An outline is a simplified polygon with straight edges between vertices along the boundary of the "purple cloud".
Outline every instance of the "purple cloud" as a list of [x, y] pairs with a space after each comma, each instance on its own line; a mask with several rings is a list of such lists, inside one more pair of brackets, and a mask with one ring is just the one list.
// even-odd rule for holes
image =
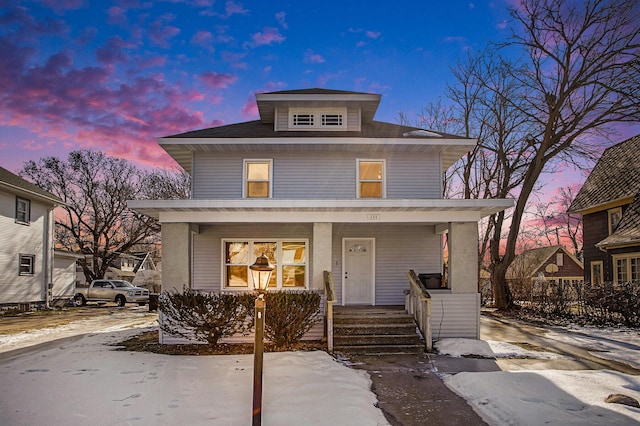
[[117, 63], [123, 63], [127, 61], [127, 56], [123, 49], [126, 48], [132, 48], [134, 46], [124, 41], [118, 36], [114, 36], [109, 38], [106, 45], [96, 49], [96, 57], [99, 62], [106, 65], [111, 65]]
[[246, 14], [250, 12], [246, 9], [245, 10], [243, 6], [241, 3], [237, 3], [232, 0], [228, 0], [225, 4], [225, 8], [226, 16], [230, 16], [234, 14]]
[[255, 33], [252, 37], [252, 42], [249, 44], [253, 47], [257, 47], [263, 45], [269, 45], [273, 43], [279, 43], [283, 42], [286, 38], [281, 34], [277, 28], [270, 27], [266, 27], [262, 32]]
[[325, 62], [325, 59], [320, 55], [313, 52], [313, 50], [309, 49], [304, 53], [304, 62], [307, 63], [316, 64]]
[[207, 86], [211, 88], [217, 89], [226, 88], [231, 84], [235, 83], [238, 77], [230, 74], [210, 72], [206, 72], [200, 76], [201, 81]]
[[83, 5], [83, 0], [40, 0], [44, 5], [54, 10], [58, 14], [64, 14], [65, 11], [70, 10], [78, 9]]
[[380, 37], [381, 35], [381, 33], [380, 32], [372, 31], [366, 31], [365, 33], [366, 37], [367, 37], [371, 39], [376, 39]]
[[171, 21], [176, 18], [172, 15], [168, 14], [163, 16], [160, 18], [155, 20], [149, 27], [148, 33], [149, 37], [152, 42], [162, 47], [166, 48], [170, 47], [168, 41], [178, 35], [182, 31], [178, 28], [164, 23], [167, 21]]
[[283, 29], [287, 29], [289, 27], [288, 26], [285, 20], [286, 16], [286, 13], [284, 12], [279, 12], [275, 14], [275, 16], [278, 22]]

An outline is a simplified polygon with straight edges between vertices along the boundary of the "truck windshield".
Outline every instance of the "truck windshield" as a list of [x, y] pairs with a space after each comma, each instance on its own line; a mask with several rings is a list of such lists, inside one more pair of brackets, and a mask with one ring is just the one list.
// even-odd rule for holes
[[113, 281], [113, 283], [116, 288], [129, 287], [133, 287], [133, 285], [127, 281]]

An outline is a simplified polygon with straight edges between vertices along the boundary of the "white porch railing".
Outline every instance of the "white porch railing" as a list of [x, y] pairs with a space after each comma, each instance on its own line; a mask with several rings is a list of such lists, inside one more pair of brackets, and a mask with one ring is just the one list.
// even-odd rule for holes
[[335, 289], [331, 272], [329, 271], [324, 271], [325, 302], [325, 318], [327, 342], [327, 346], [329, 353], [333, 352], [334, 343], [333, 340], [333, 304], [337, 301]]
[[411, 269], [407, 274], [410, 284], [410, 288], [406, 296], [405, 303], [405, 308], [409, 314], [413, 316], [425, 340], [425, 344], [428, 351], [432, 350], [431, 310], [431, 296], [423, 285], [416, 273]]

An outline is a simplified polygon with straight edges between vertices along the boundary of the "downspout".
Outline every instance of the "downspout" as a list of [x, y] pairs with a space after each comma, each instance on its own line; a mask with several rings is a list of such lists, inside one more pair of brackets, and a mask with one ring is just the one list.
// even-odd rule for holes
[[47, 222], [45, 225], [46, 230], [45, 235], [45, 242], [44, 246], [45, 252], [45, 263], [44, 267], [45, 273], [45, 304], [47, 309], [51, 309], [51, 304], [53, 281], [54, 253], [53, 228], [53, 213], [55, 206], [47, 209]]

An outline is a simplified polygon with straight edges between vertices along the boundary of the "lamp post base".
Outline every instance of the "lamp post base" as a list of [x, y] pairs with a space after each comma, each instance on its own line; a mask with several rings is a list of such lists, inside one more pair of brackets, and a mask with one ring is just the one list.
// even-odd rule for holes
[[252, 426], [261, 426], [262, 402], [262, 390], [263, 368], [263, 349], [264, 326], [265, 302], [263, 294], [259, 294], [255, 302], [255, 331], [254, 354], [254, 369], [253, 392]]

